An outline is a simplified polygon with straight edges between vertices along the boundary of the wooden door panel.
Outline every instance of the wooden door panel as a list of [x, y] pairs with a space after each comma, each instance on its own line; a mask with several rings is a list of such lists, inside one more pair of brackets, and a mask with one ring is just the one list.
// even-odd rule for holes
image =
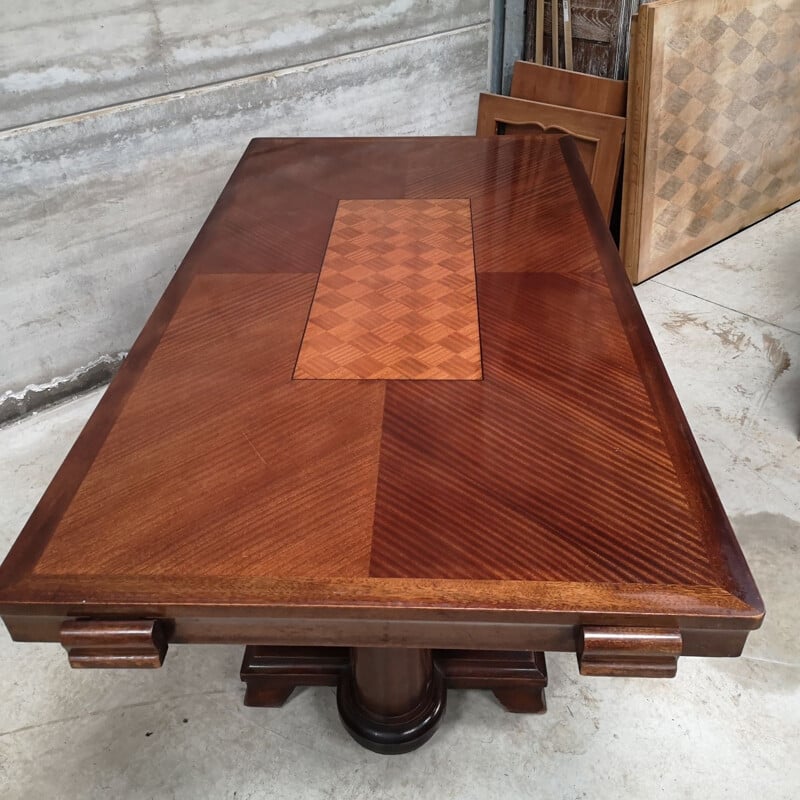
[[[605, 77], [620, 79], [626, 78], [629, 46], [629, 28], [631, 15], [638, 9], [639, 0], [572, 0], [571, 11], [574, 69], [579, 72]], [[552, 59], [551, 31], [552, 9], [550, 0], [544, 0], [544, 64], [554, 66], [564, 66], [563, 6], [561, 0], [556, 0], [559, 40], [559, 51], [557, 63]], [[526, 0], [526, 24], [525, 59], [535, 61], [536, 21], [537, 0]]]

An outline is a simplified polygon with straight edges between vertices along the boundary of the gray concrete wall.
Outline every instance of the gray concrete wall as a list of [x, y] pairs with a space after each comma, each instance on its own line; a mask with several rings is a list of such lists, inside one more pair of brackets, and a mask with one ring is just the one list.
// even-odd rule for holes
[[470, 134], [474, 129], [478, 92], [486, 87], [490, 8], [486, 0], [459, 2], [315, 0], [306, 4], [252, 1], [84, 0], [67, 4], [32, 4], [6, 0], [0, 15], [0, 155], [0, 396], [64, 375], [129, 346], [182, 257], [249, 139], [261, 135], [379, 135]]

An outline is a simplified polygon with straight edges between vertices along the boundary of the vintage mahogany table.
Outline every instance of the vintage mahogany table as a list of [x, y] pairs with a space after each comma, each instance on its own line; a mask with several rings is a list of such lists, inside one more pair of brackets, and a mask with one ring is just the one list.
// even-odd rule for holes
[[576, 651], [582, 675], [671, 677], [679, 655], [736, 656], [763, 615], [762, 603], [643, 320], [571, 139], [544, 137], [253, 140], [117, 376], [0, 569], [0, 613], [16, 641], [61, 641], [73, 667], [159, 667], [170, 642], [247, 644], [241, 673], [247, 705], [278, 706], [300, 685], [338, 685], [338, 707], [346, 728], [362, 745], [381, 752], [406, 752], [428, 739], [444, 714], [447, 687], [490, 689], [510, 711], [544, 711], [545, 650]]

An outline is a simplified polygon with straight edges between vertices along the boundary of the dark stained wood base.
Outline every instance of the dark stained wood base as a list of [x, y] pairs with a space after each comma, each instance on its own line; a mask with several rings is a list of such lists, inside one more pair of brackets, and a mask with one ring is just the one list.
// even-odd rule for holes
[[547, 674], [545, 656], [543, 652], [440, 650], [436, 652], [436, 661], [444, 671], [449, 688], [490, 689], [501, 704], [509, 711], [519, 713], [544, 713], [546, 709], [544, 690], [547, 684]]
[[350, 658], [350, 668], [340, 678], [337, 694], [337, 705], [344, 726], [355, 740], [368, 749], [385, 754], [396, 754], [408, 752], [422, 745], [432, 736], [442, 719], [446, 708], [446, 687], [443, 673], [435, 663], [431, 650], [391, 648], [352, 648]]
[[543, 713], [546, 709], [544, 694], [547, 678], [544, 654], [537, 652], [442, 650], [428, 650], [397, 648], [356, 648], [247, 646], [240, 674], [246, 684], [245, 705], [271, 707], [282, 706], [296, 687], [310, 685], [337, 686], [337, 703], [343, 724], [356, 741], [372, 751], [388, 754], [404, 753], [419, 747], [433, 735], [445, 712], [447, 688], [492, 690], [498, 700], [508, 711], [520, 713]]
[[294, 689], [300, 686], [336, 686], [342, 673], [349, 667], [349, 649], [332, 647], [246, 646], [240, 673], [241, 680], [246, 684], [244, 705], [259, 707], [279, 707], [284, 704]]

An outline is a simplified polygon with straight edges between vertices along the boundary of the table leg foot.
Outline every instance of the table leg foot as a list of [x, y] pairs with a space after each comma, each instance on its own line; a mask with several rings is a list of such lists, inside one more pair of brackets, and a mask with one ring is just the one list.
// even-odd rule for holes
[[366, 748], [384, 754], [396, 754], [408, 752], [422, 745], [432, 736], [442, 719], [446, 708], [446, 687], [443, 673], [434, 663], [431, 651], [389, 648], [352, 648], [350, 669], [341, 675], [337, 695], [338, 710], [344, 725], [353, 738]]
[[515, 713], [542, 713], [546, 712], [546, 706], [543, 689], [519, 687], [499, 689], [493, 689], [495, 697], [507, 711]]
[[435, 660], [445, 675], [448, 687], [468, 689], [491, 689], [501, 704], [509, 711], [517, 713], [542, 713], [546, 711], [544, 692], [548, 680], [544, 652], [440, 650], [434, 653]]

